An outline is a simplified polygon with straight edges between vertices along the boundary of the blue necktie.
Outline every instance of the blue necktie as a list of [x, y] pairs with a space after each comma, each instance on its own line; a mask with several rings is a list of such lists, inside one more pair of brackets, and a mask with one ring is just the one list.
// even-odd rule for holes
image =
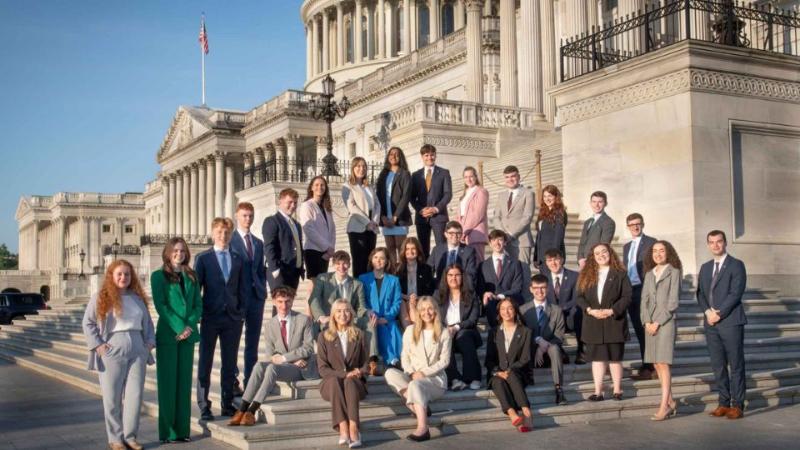
[[229, 264], [228, 264], [226, 252], [219, 252], [221, 257], [221, 263], [223, 275], [226, 283], [228, 282], [230, 273]]
[[543, 306], [538, 306], [536, 307], [537, 315], [537, 321], [539, 324], [540, 328], [542, 327], [543, 323], [542, 324], [543, 318]]
[[447, 264], [448, 266], [454, 264], [456, 260], [457, 256], [457, 254], [456, 250], [451, 250], [449, 253], [448, 262]]
[[633, 285], [637, 285], [641, 283], [641, 280], [639, 279], [638, 272], [636, 267], [637, 245], [635, 240], [631, 242], [631, 246], [629, 254], [628, 265], [627, 271], [629, 279]]

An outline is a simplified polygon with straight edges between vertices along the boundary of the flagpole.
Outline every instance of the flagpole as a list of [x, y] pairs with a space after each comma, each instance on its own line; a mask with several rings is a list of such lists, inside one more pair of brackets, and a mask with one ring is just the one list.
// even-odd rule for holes
[[202, 105], [204, 106], [206, 105], [205, 92], [205, 52], [203, 47], [201, 46], [200, 51], [201, 49], [201, 68], [202, 76], [201, 74], [202, 82]]

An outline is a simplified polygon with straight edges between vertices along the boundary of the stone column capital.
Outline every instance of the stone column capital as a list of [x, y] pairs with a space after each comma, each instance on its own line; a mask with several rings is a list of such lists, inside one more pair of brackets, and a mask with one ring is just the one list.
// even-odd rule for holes
[[484, 5], [484, 0], [464, 0], [464, 3], [468, 11], [472, 10], [473, 11], [481, 11]]
[[283, 138], [278, 138], [273, 144], [273, 146], [277, 149], [285, 149], [286, 145], [286, 140]]
[[285, 136], [284, 135], [283, 139], [286, 145], [296, 145], [298, 140], [300, 139], [300, 135], [294, 134], [289, 134]]
[[192, 162], [190, 165], [191, 170], [193, 174], [196, 174], [197, 172], [199, 167], [199, 163], [197, 162]]
[[218, 151], [216, 152], [214, 152], [213, 157], [216, 161], [220, 161], [224, 162], [226, 158], [227, 153], [226, 152]]

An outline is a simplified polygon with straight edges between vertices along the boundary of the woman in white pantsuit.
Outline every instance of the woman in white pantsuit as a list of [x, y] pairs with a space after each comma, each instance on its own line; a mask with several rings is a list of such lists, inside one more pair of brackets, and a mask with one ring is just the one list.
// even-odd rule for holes
[[445, 371], [450, 361], [451, 353], [450, 334], [443, 328], [439, 314], [439, 309], [430, 296], [423, 296], [418, 299], [414, 324], [407, 327], [403, 336], [403, 345], [401, 354], [403, 371], [393, 368], [386, 371], [385, 376], [387, 383], [393, 390], [406, 399], [406, 404], [417, 417], [417, 427], [414, 433], [407, 436], [409, 440], [420, 442], [430, 439], [427, 418], [430, 414], [429, 402], [442, 397], [447, 389], [447, 379]]
[[143, 448], [137, 441], [141, 403], [147, 365], [155, 363], [151, 351], [155, 346], [155, 335], [154, 328], [148, 309], [146, 297], [132, 266], [128, 261], [119, 259], [109, 265], [100, 291], [92, 297], [86, 308], [82, 323], [89, 350], [88, 370], [98, 370], [101, 389], [109, 447], [113, 450], [133, 449], [138, 450]]

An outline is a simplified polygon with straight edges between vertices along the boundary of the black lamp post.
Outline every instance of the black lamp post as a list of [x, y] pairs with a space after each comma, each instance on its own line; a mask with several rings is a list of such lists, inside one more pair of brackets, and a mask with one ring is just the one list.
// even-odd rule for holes
[[115, 237], [115, 240], [111, 247], [112, 247], [113, 259], [116, 260], [117, 258], [118, 252], [119, 254], [120, 245], [117, 239]]
[[81, 249], [79, 256], [81, 264], [79, 276], [78, 276], [80, 280], [85, 279], [84, 267], [84, 263], [86, 255], [85, 250]]
[[314, 120], [324, 120], [327, 124], [327, 154], [322, 158], [323, 164], [322, 175], [327, 177], [339, 175], [337, 167], [337, 159], [333, 154], [333, 145], [332, 122], [339, 118], [344, 118], [350, 106], [347, 96], [342, 97], [341, 101], [337, 103], [333, 98], [335, 91], [336, 82], [329, 74], [322, 81], [323, 91], [320, 102], [316, 102], [312, 99], [308, 104], [309, 109]]

